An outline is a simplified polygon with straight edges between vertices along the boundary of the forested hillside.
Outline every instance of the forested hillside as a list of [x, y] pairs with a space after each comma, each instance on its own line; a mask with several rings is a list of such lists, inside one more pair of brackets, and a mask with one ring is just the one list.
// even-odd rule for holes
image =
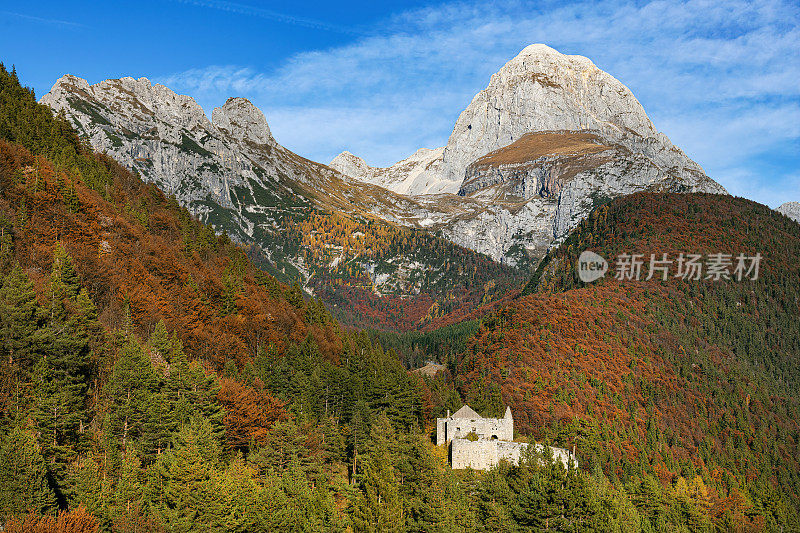
[[90, 146], [113, 157], [147, 182], [173, 194], [179, 205], [237, 243], [248, 245], [250, 257], [264, 270], [287, 284], [299, 283], [304, 291], [324, 301], [344, 326], [390, 330], [411, 330], [431, 323], [446, 313], [469, 311], [521, 288], [529, 276], [529, 261], [515, 268], [493, 261], [489, 257], [452, 243], [435, 226], [425, 206], [416, 201], [344, 176], [323, 165], [304, 158], [279, 145], [271, 136], [264, 114], [244, 98], [232, 98], [211, 113], [212, 122], [194, 100], [145, 79], [122, 78], [93, 85], [67, 74], [40, 101], [64, 116]]
[[[499, 387], [497, 398], [516, 407], [516, 422], [536, 436], [569, 447], [576, 446], [586, 469], [601, 468], [631, 493], [646, 500], [651, 521], [663, 520], [663, 487], [683, 487], [684, 480], [702, 479], [704, 490], [688, 498], [693, 510], [726, 527], [775, 528], [790, 517], [794, 528], [800, 490], [800, 382], [800, 265], [800, 225], [758, 203], [720, 195], [638, 194], [616, 200], [595, 210], [558, 250], [547, 256], [526, 290], [530, 295], [485, 318], [454, 371], [458, 388], [468, 397], [488, 387]], [[758, 279], [702, 279], [698, 281], [675, 279], [677, 264], [665, 281], [660, 271], [648, 282], [649, 254], [676, 259], [681, 254], [731, 254], [733, 271], [737, 254], [762, 255]], [[607, 276], [587, 286], [577, 277], [576, 264], [581, 252], [588, 249], [613, 262]], [[640, 281], [615, 279], [618, 254], [635, 254], [646, 257]], [[500, 402], [482, 407], [499, 410]]]
[[[371, 345], [365, 336], [344, 333], [318, 301], [305, 301], [298, 287], [289, 288], [253, 267], [242, 250], [197, 221], [154, 187], [145, 185], [108, 158], [88, 152], [71, 129], [19, 85], [15, 73], [0, 69], [0, 352], [0, 428], [0, 511], [8, 529], [29, 531], [55, 523], [121, 531], [194, 530], [207, 527], [222, 530], [322, 529], [335, 529], [347, 521], [342, 505], [354, 492], [330, 488], [340, 481], [346, 488], [360, 469], [357, 459], [373, 419], [381, 413], [403, 428], [417, 427], [431, 409], [423, 410], [424, 385], [410, 376], [396, 358]], [[218, 508], [199, 508], [208, 490], [219, 496]]]
[[[90, 153], [66, 122], [38, 104], [14, 73], [0, 67], [0, 521], [6, 531], [60, 532], [319, 531], [692, 531], [798, 530], [798, 474], [797, 320], [800, 225], [744, 200], [698, 195], [643, 195], [617, 200], [598, 211], [546, 263], [530, 286], [533, 292], [478, 319], [420, 334], [354, 333], [342, 328], [320, 302], [260, 271], [246, 252], [188, 215], [176, 202], [102, 155]], [[605, 281], [579, 288], [568, 265], [584, 245], [604, 254], [626, 249], [670, 251], [695, 247], [764, 253], [763, 278], [757, 283]], [[576, 448], [581, 467], [567, 471], [543, 457], [527, 457], [520, 466], [503, 465], [487, 473], [449, 470], [445, 450], [431, 445], [432, 420], [466, 401], [485, 416], [512, 405], [519, 436]], [[407, 370], [432, 357], [446, 363], [450, 370], [426, 379]], [[360, 222], [338, 221], [325, 227], [349, 247]], [[470, 263], [454, 256], [442, 258], [469, 275]], [[661, 242], [659, 216], [675, 229]], [[376, 248], [376, 257], [391, 260], [391, 248]]]
[[300, 255], [309, 275], [308, 284], [317, 296], [329, 306], [340, 321], [354, 327], [406, 331], [424, 327], [451, 313], [458, 315], [470, 312], [485, 303], [499, 300], [522, 287], [528, 274], [523, 270], [494, 262], [488, 257], [454, 244], [431, 233], [392, 225], [380, 220], [336, 213], [315, 212], [289, 222], [285, 233], [290, 244], [284, 248]]

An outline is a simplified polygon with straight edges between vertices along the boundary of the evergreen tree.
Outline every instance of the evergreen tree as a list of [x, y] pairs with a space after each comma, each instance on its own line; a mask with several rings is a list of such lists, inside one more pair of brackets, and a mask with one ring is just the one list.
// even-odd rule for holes
[[51, 275], [51, 291], [54, 299], [61, 299], [68, 298], [74, 300], [77, 296], [81, 288], [80, 279], [74, 267], [72, 259], [66, 251], [62, 243], [57, 241], [53, 254], [53, 263]]
[[0, 357], [10, 365], [17, 365], [23, 369], [30, 369], [37, 358], [37, 351], [40, 347], [41, 342], [41, 336], [38, 331], [40, 320], [33, 284], [19, 264], [15, 264], [11, 271], [2, 281], [0, 288]]
[[215, 465], [219, 458], [219, 447], [208, 425], [200, 420], [196, 420], [191, 424], [185, 426], [175, 435], [175, 448], [162, 455], [159, 459], [160, 469], [164, 476], [162, 501], [156, 511], [170, 531], [188, 533], [207, 528], [209, 522], [213, 520], [213, 505], [217, 496], [213, 491], [212, 479], [215, 474]]
[[188, 362], [180, 340], [174, 332], [167, 347], [163, 347], [169, 354], [168, 358], [171, 362], [164, 388], [164, 393], [175, 424], [179, 427], [190, 422], [193, 417], [199, 416], [208, 422], [212, 432], [220, 442], [224, 439], [225, 430], [223, 422], [225, 412], [217, 397], [220, 387], [216, 374], [206, 374], [201, 365], [196, 361]]
[[48, 482], [49, 475], [46, 464], [40, 452], [39, 445], [33, 431], [14, 426], [0, 441], [0, 514], [36, 512], [41, 513], [52, 512], [56, 507], [55, 495]]
[[170, 362], [171, 354], [172, 349], [169, 334], [162, 318], [156, 325], [148, 343], [154, 355], [156, 360], [161, 359], [168, 363]]
[[119, 351], [118, 358], [113, 367], [104, 391], [108, 402], [109, 424], [108, 430], [122, 440], [123, 444], [134, 442], [142, 436], [145, 427], [150, 423], [150, 407], [159, 388], [159, 378], [149, 359], [136, 339], [131, 336], [123, 340]]
[[80, 283], [69, 256], [58, 244], [55, 251], [50, 286], [48, 320], [45, 327], [40, 330], [42, 337], [42, 355], [33, 369], [34, 395], [36, 402], [33, 414], [38, 426], [44, 454], [52, 464], [51, 470], [60, 484], [64, 477], [66, 465], [71, 462], [87, 440], [87, 432], [90, 415], [87, 406], [87, 391], [91, 373], [89, 337], [87, 331], [92, 329], [93, 307], [87, 305], [87, 297], [79, 298]]
[[405, 517], [403, 501], [400, 492], [399, 481], [395, 465], [397, 458], [395, 444], [396, 436], [387, 417], [382, 415], [373, 426], [371, 434], [371, 448], [363, 464], [363, 474], [361, 478], [361, 490], [357, 496], [353, 505], [352, 516], [353, 530], [357, 532], [399, 532], [405, 530]]

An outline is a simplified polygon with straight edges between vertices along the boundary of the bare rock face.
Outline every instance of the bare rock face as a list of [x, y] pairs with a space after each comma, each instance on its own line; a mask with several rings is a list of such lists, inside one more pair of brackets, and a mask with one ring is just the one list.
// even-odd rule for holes
[[433, 149], [421, 148], [409, 157], [400, 161], [389, 167], [373, 167], [369, 165], [361, 158], [347, 151], [342, 152], [329, 163], [330, 167], [346, 175], [362, 181], [380, 186], [397, 193], [412, 196], [428, 194], [454, 193], [458, 190], [461, 180], [443, 180], [441, 176], [441, 165], [444, 148]]
[[791, 202], [787, 202], [783, 204], [776, 209], [777, 211], [798, 222], [800, 222], [800, 202], [793, 201]]
[[476, 95], [460, 116], [449, 139], [443, 158], [443, 172], [446, 179], [463, 178], [466, 166], [487, 153], [511, 144], [529, 132], [557, 131], [561, 130], [594, 132], [651, 159], [661, 168], [684, 178], [697, 179], [704, 176], [702, 168], [687, 157], [653, 126], [641, 105], [627, 87], [584, 57], [563, 55], [542, 43], [529, 46], [492, 76], [488, 87]]
[[376, 172], [378, 169], [367, 164], [365, 160], [347, 151], [343, 151], [334, 158], [328, 165], [332, 168], [344, 174], [364, 182], [374, 182]]
[[40, 101], [57, 111], [63, 111], [80, 132], [87, 136], [95, 149], [107, 153], [124, 165], [139, 172], [144, 179], [175, 195], [184, 204], [197, 207], [194, 211], [203, 212], [198, 202], [210, 199], [227, 209], [233, 207], [231, 188], [246, 186], [248, 178], [256, 178], [253, 161], [239, 153], [239, 145], [246, 142], [265, 145], [274, 144], [263, 114], [248, 101], [240, 98], [228, 100], [224, 106], [214, 110], [212, 123], [193, 98], [175, 93], [162, 85], [153, 85], [147, 78], [107, 80], [94, 85], [72, 75], [66, 75], [57, 81], [53, 88]]
[[276, 144], [272, 136], [265, 117], [261, 111], [245, 98], [229, 98], [222, 107], [214, 109], [212, 113], [212, 124], [232, 137], [258, 145]]
[[439, 160], [429, 163], [423, 178], [437, 186], [420, 188], [416, 168], [407, 164], [418, 154], [385, 169], [374, 169], [352, 154], [343, 153], [330, 164], [346, 175], [405, 194], [456, 193], [465, 201], [459, 206], [445, 194], [416, 198], [428, 208], [427, 220], [454, 242], [513, 265], [541, 255], [558, 242], [598, 203], [620, 195], [643, 191], [705, 192], [726, 193], [724, 188], [706, 176], [702, 169], [656, 129], [629, 89], [584, 57], [564, 55], [542, 44], [530, 45], [493, 75], [486, 89], [477, 94], [459, 118]]
[[528, 200], [536, 197], [557, 199], [564, 185], [586, 170], [600, 167], [615, 158], [619, 159], [629, 156], [630, 152], [621, 147], [607, 145], [596, 135], [581, 132], [562, 131], [558, 132], [528, 133], [508, 146], [489, 153], [470, 164], [465, 171], [465, 178], [459, 190], [460, 195], [465, 196], [490, 187], [499, 186], [505, 194]]

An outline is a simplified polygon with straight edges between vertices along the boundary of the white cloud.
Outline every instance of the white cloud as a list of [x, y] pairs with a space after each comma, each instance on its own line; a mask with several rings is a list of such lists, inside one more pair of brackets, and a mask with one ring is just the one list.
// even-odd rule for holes
[[[210, 66], [168, 76], [158, 81], [195, 97], [205, 108], [222, 103], [229, 96], [246, 96], [264, 110], [276, 139], [304, 156], [326, 162], [344, 148], [363, 156], [373, 164], [390, 164], [422, 146], [443, 146], [458, 115], [496, 70], [528, 44], [541, 41], [565, 53], [583, 54], [631, 88], [660, 129], [731, 190], [745, 174], [762, 185], [749, 189], [760, 201], [767, 201], [770, 179], [753, 171], [753, 160], [797, 142], [800, 113], [800, 9], [792, 3], [775, 0], [761, 2], [694, 0], [679, 3], [657, 0], [648, 3], [582, 2], [561, 5], [546, 0], [532, 4], [523, 2], [465, 2], [399, 13], [365, 36], [345, 46], [297, 54], [271, 73], [238, 66]], [[796, 187], [797, 182], [784, 177], [796, 169], [783, 169], [772, 180], [777, 186]], [[800, 200], [800, 187], [793, 192]]]

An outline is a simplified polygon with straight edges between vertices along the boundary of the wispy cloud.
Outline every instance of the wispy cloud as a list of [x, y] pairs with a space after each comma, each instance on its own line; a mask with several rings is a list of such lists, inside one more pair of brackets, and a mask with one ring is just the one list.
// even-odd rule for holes
[[236, 14], [262, 18], [292, 25], [333, 32], [351, 35], [362, 35], [362, 33], [353, 28], [336, 25], [309, 18], [295, 16], [280, 12], [249, 5], [221, 0], [173, 0], [181, 3], [228, 12]]
[[[800, 159], [800, 53], [800, 9], [792, 2], [779, 0], [718, 2], [705, 0], [632, 2], [582, 1], [564, 5], [547, 0], [533, 4], [524, 2], [464, 2], [400, 13], [349, 45], [295, 55], [274, 71], [260, 72], [241, 66], [209, 66], [162, 77], [161, 83], [196, 97], [204, 107], [221, 104], [230, 95], [246, 96], [265, 111], [276, 139], [304, 155], [324, 162], [345, 148], [376, 164], [390, 164], [421, 146], [443, 146], [458, 115], [476, 93], [487, 85], [489, 76], [529, 43], [543, 42], [563, 52], [584, 55], [629, 86], [642, 103], [656, 125], [734, 194], [745, 194], [773, 205], [783, 194], [786, 200], [800, 198], [796, 177]], [[766, 175], [759, 165], [776, 153], [785, 162]]]
[[15, 12], [0, 10], [0, 15], [8, 16], [36, 23], [42, 24], [53, 25], [68, 28], [67, 27], [78, 28], [86, 27], [83, 24], [59, 19], [46, 18]]

